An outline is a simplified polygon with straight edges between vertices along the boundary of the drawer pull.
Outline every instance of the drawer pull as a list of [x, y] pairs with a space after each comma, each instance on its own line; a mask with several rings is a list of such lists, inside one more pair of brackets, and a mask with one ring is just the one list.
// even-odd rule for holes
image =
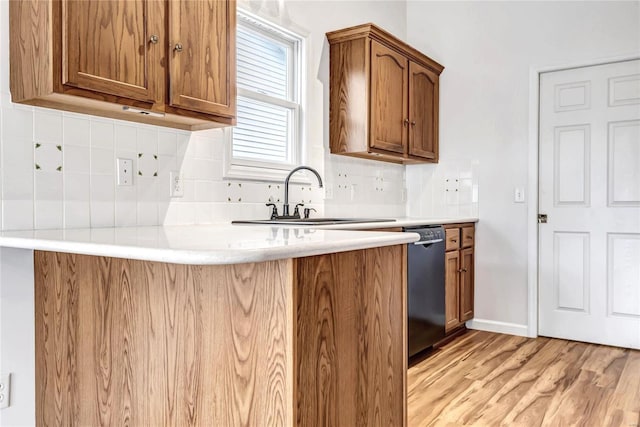
[[451, 242], [456, 243], [457, 243], [457, 239], [450, 239]]

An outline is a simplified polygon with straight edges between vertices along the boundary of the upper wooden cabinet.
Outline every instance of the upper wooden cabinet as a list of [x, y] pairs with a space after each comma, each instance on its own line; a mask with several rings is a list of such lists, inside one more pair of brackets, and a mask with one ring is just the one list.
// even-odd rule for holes
[[333, 153], [406, 164], [438, 161], [438, 126], [439, 76], [444, 67], [371, 23], [327, 33], [330, 46], [330, 146]]
[[235, 73], [235, 0], [175, 0], [164, 2], [153, 0], [23, 0], [10, 2], [10, 86], [13, 102], [92, 114], [102, 116], [191, 130], [233, 125], [235, 121], [236, 78]]
[[[169, 1], [169, 29], [171, 44], [169, 57], [170, 65], [170, 106], [221, 116], [235, 116], [235, 65], [235, 52], [236, 10], [234, 2], [214, 0], [204, 1], [198, 0]], [[233, 82], [232, 89], [229, 82]]]
[[409, 62], [404, 56], [375, 41], [371, 41], [371, 105], [377, 107], [371, 109], [371, 147], [382, 150], [403, 154], [407, 143], [406, 121], [408, 106], [408, 70]]

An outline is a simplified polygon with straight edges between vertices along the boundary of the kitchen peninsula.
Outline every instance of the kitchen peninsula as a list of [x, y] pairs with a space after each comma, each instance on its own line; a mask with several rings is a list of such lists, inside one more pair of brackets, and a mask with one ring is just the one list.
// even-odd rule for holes
[[244, 426], [275, 425], [406, 425], [406, 363], [405, 308], [406, 243], [418, 240], [417, 234], [254, 226], [211, 225], [207, 226], [147, 227], [1, 232], [0, 246], [34, 250], [36, 365], [36, 422], [40, 425], [225, 425]]

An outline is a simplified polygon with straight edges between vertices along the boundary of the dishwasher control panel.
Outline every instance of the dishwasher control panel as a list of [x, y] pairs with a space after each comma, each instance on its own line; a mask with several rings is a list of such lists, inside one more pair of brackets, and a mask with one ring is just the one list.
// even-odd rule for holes
[[405, 228], [404, 232], [412, 232], [420, 234], [420, 241], [426, 241], [441, 240], [445, 238], [444, 229], [440, 226], [434, 226], [436, 227]]

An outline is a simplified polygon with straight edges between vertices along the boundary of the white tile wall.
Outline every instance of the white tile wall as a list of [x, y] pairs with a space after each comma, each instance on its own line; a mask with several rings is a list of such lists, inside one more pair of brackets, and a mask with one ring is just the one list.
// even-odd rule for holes
[[479, 183], [478, 174], [479, 162], [475, 160], [457, 160], [441, 159], [438, 165], [413, 165], [407, 167], [406, 179], [409, 196], [407, 210], [409, 216], [428, 217], [478, 217], [479, 207]]
[[[265, 218], [270, 211], [263, 205], [270, 200], [282, 204], [284, 189], [283, 184], [224, 180], [222, 173], [224, 140], [222, 130], [212, 130], [192, 133], [71, 113], [11, 104], [5, 91], [0, 111], [1, 149], [2, 229], [97, 227], [218, 222], [239, 218]], [[326, 154], [324, 176], [325, 184], [333, 189], [333, 198], [324, 201], [324, 191], [315, 185], [291, 185], [290, 200], [291, 204], [303, 202], [322, 214], [346, 216], [401, 216], [405, 214], [404, 187], [404, 168], [397, 165], [371, 162]], [[116, 185], [115, 166], [117, 157], [131, 158], [134, 165], [134, 186], [126, 187]], [[172, 199], [169, 195], [169, 172], [179, 169], [184, 177], [184, 197]]]

